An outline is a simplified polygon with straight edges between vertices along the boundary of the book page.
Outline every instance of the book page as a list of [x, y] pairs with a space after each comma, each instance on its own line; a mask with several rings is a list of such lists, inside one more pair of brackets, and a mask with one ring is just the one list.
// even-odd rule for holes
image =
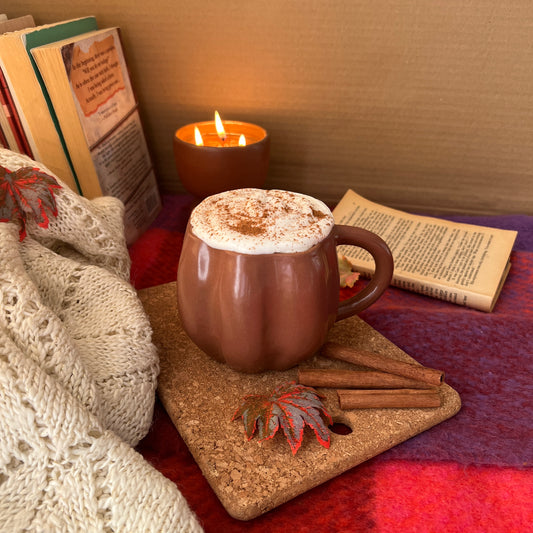
[[111, 134], [105, 137], [91, 149], [91, 154], [98, 176], [103, 194], [114, 196], [124, 201], [138, 188], [140, 182], [144, 180], [152, 169], [152, 164], [141, 123], [138, 110], [136, 110], [115, 128]]
[[92, 147], [118, 124], [136, 106], [136, 102], [129, 76], [120, 40], [118, 29], [114, 28], [109, 30], [100, 32], [91, 36], [66, 45], [62, 49], [62, 53], [79, 116], [88, 146]]
[[124, 215], [125, 225], [125, 237], [128, 244], [133, 243], [148, 228], [155, 217], [162, 207], [160, 196], [158, 192], [157, 184], [155, 174], [152, 170], [139, 185], [125, 205], [125, 211]]
[[[377, 234], [385, 240], [391, 250], [395, 261], [393, 284], [397, 286], [456, 303], [489, 310], [492, 306], [508, 270], [509, 257], [517, 232], [447, 221], [431, 217], [413, 215], [371, 202], [349, 190], [333, 212], [336, 223], [361, 227]], [[369, 253], [362, 249], [342, 245], [338, 251], [347, 257], [361, 273], [370, 274], [374, 269], [374, 262]]]
[[153, 219], [161, 207], [161, 203], [151, 159], [137, 108], [109, 134], [93, 147], [91, 154], [99, 179], [103, 195], [110, 195], [120, 199], [125, 204], [126, 236], [127, 242], [131, 242], [142, 233]]

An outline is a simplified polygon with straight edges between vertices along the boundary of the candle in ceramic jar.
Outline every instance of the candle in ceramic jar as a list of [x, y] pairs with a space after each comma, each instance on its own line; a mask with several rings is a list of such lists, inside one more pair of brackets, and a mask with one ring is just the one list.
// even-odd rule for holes
[[265, 182], [268, 168], [270, 139], [265, 129], [254, 124], [244, 122], [224, 120], [215, 112], [215, 121], [193, 123], [179, 128], [174, 135], [174, 155], [179, 178], [188, 191], [200, 198], [235, 188], [251, 187], [260, 188]]

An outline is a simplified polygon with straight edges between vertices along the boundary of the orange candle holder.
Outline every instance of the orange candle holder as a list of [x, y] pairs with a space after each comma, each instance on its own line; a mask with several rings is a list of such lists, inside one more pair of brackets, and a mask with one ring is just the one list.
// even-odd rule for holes
[[[225, 132], [223, 139], [217, 132], [215, 122], [211, 121], [188, 124], [180, 128], [175, 132], [173, 143], [175, 162], [179, 178], [186, 190], [199, 198], [238, 188], [261, 188], [266, 181], [270, 152], [270, 138], [266, 130], [254, 124], [244, 122], [224, 120], [223, 124]], [[196, 145], [195, 128], [198, 128], [204, 145]], [[237, 145], [242, 134], [247, 142], [245, 146]]]

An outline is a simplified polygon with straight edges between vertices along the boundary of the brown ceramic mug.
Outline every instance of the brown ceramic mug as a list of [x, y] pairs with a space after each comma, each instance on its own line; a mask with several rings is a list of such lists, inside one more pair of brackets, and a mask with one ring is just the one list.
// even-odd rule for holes
[[[390, 250], [380, 237], [364, 229], [334, 224], [333, 217], [326, 205], [311, 197], [285, 191], [266, 191], [255, 189], [239, 189], [208, 197], [195, 208], [188, 223], [180, 258], [177, 277], [178, 307], [183, 328], [195, 344], [211, 357], [239, 371], [253, 373], [269, 370], [285, 370], [312, 356], [325, 341], [328, 331], [335, 322], [360, 312], [377, 300], [390, 283], [393, 270], [393, 260]], [[342, 244], [358, 246], [370, 252], [376, 263], [375, 273], [366, 287], [348, 300], [339, 303], [339, 276], [336, 246]]]

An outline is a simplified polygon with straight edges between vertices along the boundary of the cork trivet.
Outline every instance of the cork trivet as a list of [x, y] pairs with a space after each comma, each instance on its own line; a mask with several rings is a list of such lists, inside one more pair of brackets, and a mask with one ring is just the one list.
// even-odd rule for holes
[[[335, 392], [327, 389], [318, 389], [325, 397], [324, 402], [334, 421], [353, 429], [348, 435], [332, 434], [329, 450], [321, 446], [310, 429], [306, 428], [302, 445], [294, 457], [280, 429], [274, 438], [261, 443], [255, 438], [249, 441], [245, 438], [242, 420], [231, 421], [234, 412], [246, 394], [270, 394], [276, 386], [297, 379], [297, 369], [251, 375], [236, 372], [210, 359], [193, 344], [180, 326], [176, 305], [176, 284], [170, 283], [140, 291], [139, 296], [151, 321], [161, 366], [158, 393], [162, 403], [210, 485], [230, 515], [241, 520], [252, 519], [449, 418], [459, 411], [461, 404], [458, 393], [446, 384], [441, 385], [442, 406], [437, 408], [381, 409], [340, 410]], [[393, 358], [414, 363], [413, 359], [358, 317], [353, 317], [337, 323], [330, 333], [329, 339], [340, 343], [378, 352]], [[316, 356], [300, 366], [319, 368], [351, 368], [348, 364]]]

